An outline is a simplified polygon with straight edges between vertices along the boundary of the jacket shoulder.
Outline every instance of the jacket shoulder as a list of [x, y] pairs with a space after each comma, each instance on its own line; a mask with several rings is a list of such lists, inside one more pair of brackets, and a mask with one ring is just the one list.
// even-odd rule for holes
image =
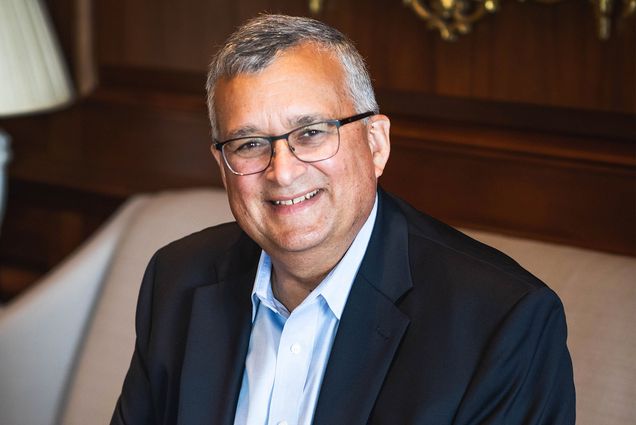
[[490, 292], [497, 290], [518, 296], [538, 289], [545, 288], [545, 284], [525, 269], [513, 259], [504, 253], [472, 238], [458, 230], [416, 209], [401, 199], [391, 196], [391, 200], [406, 218], [409, 229], [409, 250], [413, 267], [425, 263], [448, 278], [447, 282], [454, 282], [476, 289], [486, 289]]

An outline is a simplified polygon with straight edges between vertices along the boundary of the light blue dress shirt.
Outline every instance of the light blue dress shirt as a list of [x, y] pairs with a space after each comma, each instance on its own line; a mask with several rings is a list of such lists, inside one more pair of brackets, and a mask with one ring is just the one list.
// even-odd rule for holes
[[356, 274], [367, 248], [377, 213], [377, 196], [372, 211], [345, 255], [337, 265], [291, 314], [274, 296], [271, 287], [271, 258], [262, 251], [252, 294], [252, 319], [253, 323], [234, 425], [311, 425], [324, 373], [341, 316]]

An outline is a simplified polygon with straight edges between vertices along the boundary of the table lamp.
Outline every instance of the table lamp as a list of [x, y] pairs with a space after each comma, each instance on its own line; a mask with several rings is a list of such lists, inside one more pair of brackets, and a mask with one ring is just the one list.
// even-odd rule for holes
[[[71, 84], [51, 22], [43, 4], [38, 0], [0, 0], [0, 117], [14, 116], [49, 110], [69, 103], [72, 98]], [[5, 168], [10, 155], [10, 138], [0, 127], [0, 224], [4, 213], [6, 176]]]

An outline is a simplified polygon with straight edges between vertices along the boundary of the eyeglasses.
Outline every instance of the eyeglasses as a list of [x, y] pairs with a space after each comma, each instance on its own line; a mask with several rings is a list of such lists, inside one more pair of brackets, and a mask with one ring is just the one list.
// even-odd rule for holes
[[277, 136], [252, 136], [236, 138], [213, 144], [215, 148], [221, 151], [224, 161], [231, 172], [241, 176], [259, 173], [267, 169], [270, 164], [275, 151], [273, 143], [278, 140], [285, 139], [290, 150], [298, 160], [308, 163], [318, 162], [331, 158], [338, 152], [340, 140], [339, 128], [344, 125], [375, 115], [375, 112], [371, 111], [338, 120], [330, 120], [314, 123], [297, 128], [285, 134]]

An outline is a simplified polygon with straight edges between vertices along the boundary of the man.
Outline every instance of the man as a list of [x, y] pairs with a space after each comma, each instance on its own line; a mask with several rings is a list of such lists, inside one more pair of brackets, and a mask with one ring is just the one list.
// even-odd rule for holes
[[137, 313], [137, 340], [131, 364], [111, 424], [436, 424], [574, 424], [574, 392], [563, 309], [556, 295], [508, 257], [419, 212], [376, 187], [389, 156], [389, 119], [379, 113], [365, 65], [352, 44], [338, 31], [311, 19], [264, 14], [240, 28], [214, 58], [208, 80], [208, 103], [214, 140], [212, 152], [218, 163], [236, 222], [205, 230], [164, 247], [151, 260], [142, 284]]

